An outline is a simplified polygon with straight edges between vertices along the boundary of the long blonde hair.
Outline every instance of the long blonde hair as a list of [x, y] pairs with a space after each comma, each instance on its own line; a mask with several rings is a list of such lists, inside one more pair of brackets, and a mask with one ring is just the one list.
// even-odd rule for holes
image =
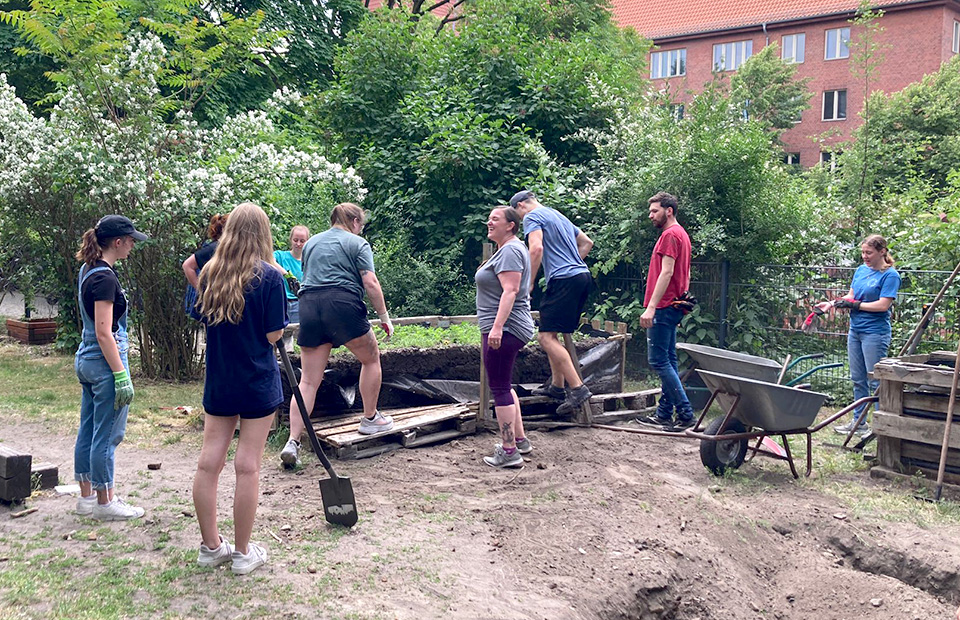
[[202, 269], [199, 277], [200, 291], [197, 302], [201, 313], [211, 326], [224, 322], [238, 324], [242, 319], [245, 303], [244, 294], [248, 291], [253, 280], [262, 277], [263, 261], [276, 266], [273, 256], [273, 244], [269, 220], [265, 212], [257, 204], [246, 202], [238, 205], [229, 215], [214, 256]]

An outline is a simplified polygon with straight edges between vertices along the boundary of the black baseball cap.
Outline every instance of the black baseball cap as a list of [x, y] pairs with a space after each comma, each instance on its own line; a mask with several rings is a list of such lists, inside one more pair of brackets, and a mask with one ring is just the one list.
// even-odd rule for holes
[[125, 216], [119, 215], [108, 215], [101, 218], [96, 225], [95, 229], [95, 233], [98, 240], [104, 240], [128, 235], [139, 241], [143, 241], [147, 239], [147, 235], [136, 230], [131, 220]]
[[514, 194], [511, 198], [509, 202], [511, 207], [516, 208], [518, 203], [535, 197], [534, 191], [526, 190], [522, 190]]

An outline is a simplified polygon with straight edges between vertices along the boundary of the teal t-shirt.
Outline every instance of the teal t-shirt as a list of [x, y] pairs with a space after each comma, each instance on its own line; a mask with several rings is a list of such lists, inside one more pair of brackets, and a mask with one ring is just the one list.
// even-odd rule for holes
[[[294, 258], [291, 251], [282, 251], [278, 250], [274, 252], [274, 259], [284, 270], [291, 273], [296, 277], [298, 281], [303, 281], [303, 276], [302, 261]], [[287, 300], [294, 300], [298, 298], [290, 289], [287, 279], [284, 277], [284, 286]]]
[[303, 249], [303, 275], [301, 292], [322, 287], [341, 287], [356, 293], [361, 298], [365, 295], [360, 271], [375, 271], [371, 247], [365, 239], [340, 228], [332, 227], [326, 231], [315, 235], [308, 240]]

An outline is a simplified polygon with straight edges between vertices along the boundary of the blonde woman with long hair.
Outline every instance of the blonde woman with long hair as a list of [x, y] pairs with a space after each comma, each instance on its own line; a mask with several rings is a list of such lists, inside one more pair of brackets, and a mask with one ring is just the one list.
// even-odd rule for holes
[[[200, 273], [198, 302], [192, 314], [207, 325], [206, 370], [203, 401], [205, 411], [203, 443], [193, 487], [193, 498], [202, 538], [197, 564], [210, 568], [231, 561], [234, 574], [247, 574], [267, 562], [267, 553], [264, 548], [250, 541], [259, 498], [259, 476], [265, 443], [276, 409], [283, 399], [279, 371], [273, 346], [280, 338], [286, 325], [285, 296], [282, 272], [274, 261], [269, 218], [260, 207], [251, 203], [242, 203], [231, 212], [214, 256]], [[240, 429], [235, 458], [236, 485], [234, 499], [234, 547], [230, 546], [219, 533], [217, 522], [217, 500], [218, 480], [239, 419]]]

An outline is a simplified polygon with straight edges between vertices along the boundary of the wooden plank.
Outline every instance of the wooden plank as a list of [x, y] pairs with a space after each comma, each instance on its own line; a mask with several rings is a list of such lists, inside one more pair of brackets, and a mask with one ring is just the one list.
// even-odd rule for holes
[[[919, 392], [905, 391], [902, 396], [903, 410], [911, 409], [937, 413], [946, 415], [948, 407], [949, 393], [947, 389], [944, 394], [925, 392]], [[911, 415], [907, 413], [903, 415]]]
[[31, 468], [31, 484], [32, 488], [42, 490], [53, 488], [59, 483], [59, 476], [58, 467], [51, 463], [36, 463]]
[[591, 327], [595, 330], [599, 331], [601, 328], [601, 322], [599, 319], [595, 319], [590, 322]]
[[394, 427], [391, 431], [374, 435], [364, 435], [357, 432], [358, 423], [334, 429], [327, 429], [318, 435], [321, 439], [335, 446], [342, 446], [369, 440], [373, 437], [383, 437], [395, 434], [399, 434], [403, 431], [445, 420], [458, 418], [466, 409], [461, 406], [450, 406], [447, 412], [438, 412], [434, 411], [400, 420], [394, 420]]
[[926, 384], [939, 387], [951, 388], [953, 371], [949, 368], [904, 363], [900, 363], [895, 360], [888, 360], [892, 363], [883, 363], [887, 360], [876, 363], [873, 373], [875, 377], [879, 379], [921, 385]]
[[[361, 410], [357, 410], [345, 415], [333, 417], [325, 417], [313, 423], [315, 430], [320, 431], [352, 425], [359, 427], [359, 417], [363, 414]], [[451, 407], [461, 407], [464, 405], [454, 404], [440, 404], [420, 407], [413, 407], [389, 410], [382, 410], [383, 413], [392, 416], [395, 421], [410, 417], [431, 411], [445, 409]]]
[[[901, 442], [901, 459], [919, 459], [933, 464], [933, 467], [938, 467], [939, 463], [941, 446], [905, 440]], [[960, 466], [960, 450], [952, 448], [948, 450], [947, 465], [955, 467]]]
[[28, 470], [26, 474], [8, 478], [0, 478], [0, 499], [10, 502], [18, 501], [30, 496], [32, 492], [31, 477]]
[[[944, 431], [944, 422], [936, 420], [903, 416], [883, 411], [875, 411], [872, 427], [878, 437], [886, 437], [917, 442], [939, 447], [942, 443]], [[953, 429], [950, 437], [949, 448], [960, 449], [960, 430]], [[960, 429], [960, 419], [955, 425]]]
[[593, 415], [593, 424], [608, 424], [612, 422], [631, 420], [639, 417], [643, 417], [655, 413], [657, 408], [655, 406], [642, 409], [633, 409], [621, 410]]
[[607, 333], [612, 334], [614, 333], [616, 328], [615, 325], [614, 321], [609, 321], [609, 320], [604, 322], [604, 329]]
[[25, 477], [29, 481], [31, 467], [32, 457], [31, 455], [4, 445], [0, 445], [0, 478], [7, 479], [21, 477]]
[[901, 440], [897, 438], [877, 436], [877, 457], [879, 462], [885, 467], [892, 469], [896, 469], [900, 467], [901, 453], [900, 455]]

